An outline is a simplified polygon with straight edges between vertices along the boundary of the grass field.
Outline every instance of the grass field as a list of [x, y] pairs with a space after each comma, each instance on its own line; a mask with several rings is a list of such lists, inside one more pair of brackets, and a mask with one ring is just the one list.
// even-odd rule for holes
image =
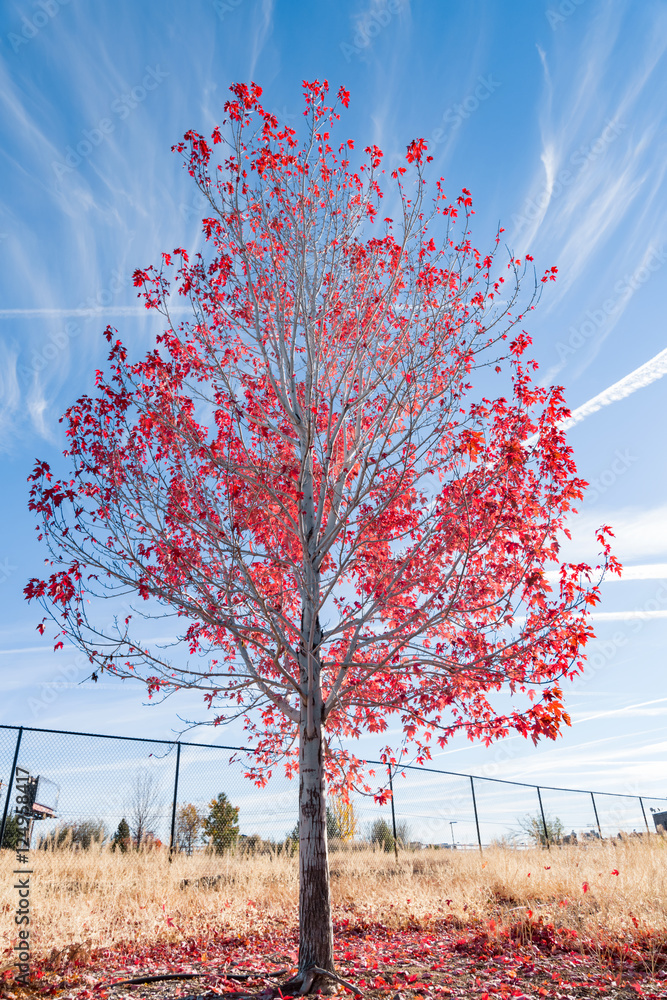
[[[381, 922], [387, 928], [425, 928], [449, 916], [458, 927], [479, 926], [483, 920], [501, 926], [527, 917], [570, 929], [590, 939], [629, 941], [651, 932], [664, 944], [667, 934], [667, 839], [656, 836], [593, 845], [525, 850], [496, 847], [480, 852], [429, 850], [400, 854], [398, 865], [393, 854], [370, 850], [334, 852], [330, 858], [335, 921], [346, 921], [348, 928]], [[235, 856], [177, 855], [170, 864], [165, 851], [115, 854], [105, 847], [84, 851], [31, 852], [31, 901], [34, 957], [119, 946], [128, 941], [136, 945], [233, 934], [240, 937], [287, 930], [297, 924], [298, 860], [282, 855]], [[15, 940], [13, 917], [17, 897], [13, 887], [14, 852], [0, 853], [3, 965]], [[193, 881], [204, 876], [220, 875], [216, 888], [193, 885]]]

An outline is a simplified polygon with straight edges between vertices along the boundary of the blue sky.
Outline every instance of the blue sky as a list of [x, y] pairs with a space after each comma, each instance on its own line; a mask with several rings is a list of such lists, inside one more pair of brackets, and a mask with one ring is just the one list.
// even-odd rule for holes
[[[657, 0], [524, 0], [508, 5], [474, 0], [461, 4], [394, 0], [313, 4], [291, 0], [209, 0], [100, 3], [6, 0], [0, 13], [0, 331], [0, 442], [2, 477], [0, 567], [2, 723], [168, 738], [179, 725], [177, 714], [192, 718], [203, 711], [193, 697], [144, 708], [140, 689], [119, 683], [80, 684], [86, 671], [72, 650], [55, 654], [34, 630], [41, 613], [23, 602], [22, 589], [43, 560], [27, 505], [26, 478], [37, 456], [55, 464], [64, 441], [58, 417], [91, 383], [107, 352], [101, 332], [110, 321], [131, 344], [148, 346], [159, 328], [137, 301], [130, 274], [175, 246], [197, 247], [200, 197], [170, 148], [189, 127], [208, 133], [219, 120], [229, 84], [253, 79], [264, 88], [265, 105], [285, 120], [299, 119], [302, 79], [325, 78], [353, 94], [343, 132], [401, 156], [410, 140], [423, 135], [452, 197], [465, 185], [474, 194], [476, 244], [489, 246], [499, 220], [515, 253], [531, 252], [540, 271], [556, 263], [560, 274], [529, 323], [542, 378], [563, 384], [574, 416], [570, 437], [581, 474], [593, 484], [575, 522], [568, 556], [594, 560], [593, 529], [604, 522], [616, 529], [615, 553], [626, 566], [623, 579], [604, 584], [588, 672], [565, 693], [574, 724], [558, 742], [533, 747], [518, 737], [488, 750], [458, 739], [436, 759], [443, 768], [552, 784], [667, 795], [665, 650], [667, 634], [667, 509], [664, 436], [667, 348], [663, 298], [667, 268], [667, 105], [667, 6]], [[200, 730], [195, 740], [234, 743], [238, 728], [225, 731]], [[372, 755], [370, 739], [360, 749]]]

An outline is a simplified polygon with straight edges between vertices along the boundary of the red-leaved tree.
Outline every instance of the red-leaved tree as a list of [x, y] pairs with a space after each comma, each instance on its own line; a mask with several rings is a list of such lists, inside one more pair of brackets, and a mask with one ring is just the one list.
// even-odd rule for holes
[[[261, 782], [279, 754], [299, 777], [300, 950], [298, 976], [289, 986], [307, 993], [334, 969], [326, 832], [326, 784], [340, 791], [370, 778], [347, 746], [351, 737], [384, 731], [394, 716], [423, 761], [433, 740], [442, 745], [458, 730], [488, 742], [511, 732], [554, 739], [565, 722], [561, 682], [580, 671], [598, 589], [590, 566], [560, 563], [559, 546], [567, 516], [584, 491], [559, 422], [568, 415], [560, 388], [534, 385], [522, 320], [557, 269], [533, 280], [523, 306], [521, 282], [531, 258], [497, 261], [500, 233], [486, 256], [470, 245], [470, 192], [448, 203], [440, 179], [428, 191], [426, 143], [411, 141], [404, 161], [386, 176], [381, 151], [372, 145], [355, 169], [351, 140], [335, 148], [332, 133], [350, 95], [342, 88], [329, 108], [326, 83], [304, 83], [306, 125], [303, 139], [261, 107], [259, 86], [236, 85], [210, 141], [192, 131], [175, 147], [211, 207], [203, 226], [209, 252], [192, 258], [181, 248], [134, 276], [147, 307], [163, 314], [165, 330], [147, 356], [135, 361], [110, 327], [109, 373], [98, 372], [96, 394], [80, 398], [65, 414], [71, 475], [57, 482], [42, 461], [32, 475], [31, 503], [53, 556], [51, 575], [28, 583], [27, 597], [41, 599], [59, 626], [56, 646], [68, 640], [87, 652], [95, 669], [144, 679], [150, 695], [200, 688], [218, 723], [241, 713], [258, 754], [249, 774]], [[190, 657], [171, 661], [134, 630], [141, 607], [152, 616], [160, 611], [183, 618], [182, 643]], [[99, 607], [91, 597], [136, 594], [138, 605], [106, 630], [93, 621]], [[174, 289], [192, 305], [191, 321], [172, 324], [168, 302]], [[595, 573], [619, 569], [600, 530], [601, 561]], [[497, 707], [500, 689], [516, 695], [511, 711]]]

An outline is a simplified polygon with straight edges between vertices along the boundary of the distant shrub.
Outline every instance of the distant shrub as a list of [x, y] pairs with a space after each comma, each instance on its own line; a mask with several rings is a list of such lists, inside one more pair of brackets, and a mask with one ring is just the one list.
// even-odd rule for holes
[[57, 827], [53, 832], [40, 838], [37, 849], [50, 850], [59, 850], [71, 848], [82, 850], [89, 850], [93, 845], [105, 843], [107, 836], [107, 831], [104, 822], [100, 820], [86, 820]]
[[547, 836], [549, 844], [561, 844], [565, 830], [562, 821], [557, 817], [545, 816], [546, 826], [546, 833], [544, 824], [541, 813], [534, 815], [528, 815], [519, 820], [519, 825], [522, 831], [528, 835], [534, 843], [543, 846], [547, 846]]

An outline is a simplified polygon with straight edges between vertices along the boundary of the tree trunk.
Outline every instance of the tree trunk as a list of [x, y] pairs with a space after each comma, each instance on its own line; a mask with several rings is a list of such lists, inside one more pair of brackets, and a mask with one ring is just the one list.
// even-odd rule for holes
[[320, 651], [322, 632], [319, 619], [320, 589], [319, 570], [317, 566], [315, 513], [313, 499], [313, 459], [310, 436], [306, 436], [303, 441], [301, 488], [303, 492], [302, 528], [308, 554], [304, 567], [305, 588], [301, 619], [300, 684], [302, 695], [300, 704], [299, 813], [299, 864], [300, 882], [299, 915], [300, 937], [297, 981], [303, 994], [313, 991], [331, 992], [332, 980], [313, 972], [314, 966], [325, 972], [334, 972], [333, 940], [326, 819], [326, 793], [324, 772], [323, 709]]
[[327, 971], [334, 972], [333, 939], [326, 822], [326, 797], [323, 754], [324, 750], [321, 717], [322, 706], [317, 684], [314, 708], [314, 732], [309, 736], [307, 713], [303, 710], [300, 728], [299, 844], [300, 894], [299, 912], [300, 934], [299, 959], [299, 976], [306, 986], [309, 969], [315, 966]]

